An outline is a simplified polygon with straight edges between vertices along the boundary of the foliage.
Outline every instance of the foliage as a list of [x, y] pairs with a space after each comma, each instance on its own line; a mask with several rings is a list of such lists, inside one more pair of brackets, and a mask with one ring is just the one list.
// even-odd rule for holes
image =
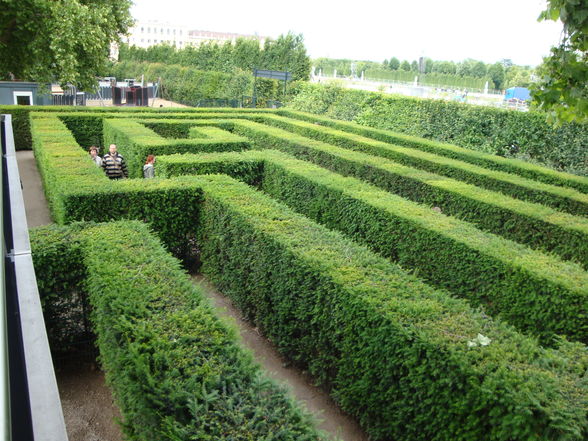
[[[160, 91], [163, 98], [191, 106], [199, 106], [201, 101], [216, 99], [236, 100], [240, 103], [243, 97], [252, 95], [254, 79], [252, 73], [236, 70], [231, 73], [212, 71], [200, 70], [175, 64], [169, 65], [158, 63], [126, 61], [114, 64], [109, 71], [109, 75], [121, 78], [138, 78], [142, 75], [150, 81], [161, 81]], [[265, 105], [266, 100], [284, 100], [283, 83], [276, 80], [257, 78], [258, 105]], [[287, 90], [287, 95], [291, 92]]]
[[63, 85], [69, 83], [88, 91], [96, 87], [96, 77], [104, 68], [108, 60], [111, 41], [120, 41], [120, 35], [125, 34], [132, 21], [129, 11], [131, 0], [3, 0], [0, 9], [0, 78], [5, 79], [15, 78], [45, 83], [56, 81]]
[[[200, 290], [195, 287], [179, 267], [179, 263], [167, 253], [145, 225], [129, 221], [104, 224], [77, 224], [72, 227], [50, 226], [31, 231], [33, 258], [46, 311], [64, 306], [60, 303], [71, 291], [82, 290], [87, 293], [93, 308], [91, 320], [98, 337], [101, 361], [124, 418], [124, 431], [131, 440], [250, 440], [273, 439], [277, 432], [284, 441], [317, 441], [325, 438], [314, 429], [312, 420], [289, 397], [285, 390], [268, 379], [253, 362], [250, 354], [240, 347], [235, 329], [216, 316]], [[48, 282], [66, 274], [70, 281], [63, 291], [56, 293]], [[75, 259], [71, 269], [82, 268], [75, 273], [62, 265]]]
[[446, 176], [452, 177], [480, 187], [498, 191], [522, 199], [544, 204], [572, 214], [588, 215], [588, 196], [578, 191], [541, 184], [525, 178], [512, 176], [507, 173], [489, 170], [459, 161], [374, 140], [305, 122], [293, 122], [281, 119], [265, 118], [269, 124], [285, 128], [308, 137], [372, 155], [389, 158], [398, 163]]
[[548, 7], [540, 16], [539, 20], [561, 20], [564, 24], [563, 36], [559, 45], [552, 48], [550, 56], [545, 58], [539, 70], [540, 81], [533, 88], [533, 99], [540, 109], [550, 112], [551, 116], [560, 121], [573, 121], [588, 122], [588, 6], [585, 1], [573, 0], [548, 0]]
[[371, 104], [369, 106], [355, 107], [353, 113], [341, 111], [338, 104], [347, 101], [339, 97], [351, 92], [331, 85], [329, 94], [325, 94], [322, 85], [303, 84], [298, 89], [298, 94], [291, 100], [290, 108], [329, 116], [346, 115], [347, 119], [368, 126], [455, 144], [459, 146], [494, 154], [534, 161], [550, 166], [558, 170], [588, 175], [588, 153], [585, 147], [588, 143], [588, 130], [586, 124], [568, 123], [555, 128], [547, 122], [546, 114], [539, 112], [517, 112], [456, 103], [396, 96], [386, 96], [370, 92], [353, 92], [356, 96], [364, 94], [373, 98], [362, 100]]
[[291, 72], [294, 80], [307, 80], [310, 73], [310, 60], [306, 53], [302, 35], [288, 34], [279, 36], [276, 40], [267, 39], [263, 48], [260, 48], [258, 41], [249, 39], [239, 38], [235, 43], [227, 42], [221, 45], [215, 42], [206, 43], [196, 47], [189, 46], [183, 49], [177, 49], [172, 46], [163, 44], [145, 48], [122, 46], [119, 55], [119, 61], [141, 61], [153, 63], [175, 64], [203, 71], [216, 71], [226, 73], [243, 72], [252, 73], [253, 68], [286, 71]]
[[[496, 194], [482, 192], [477, 198], [474, 187], [467, 195], [458, 182], [447, 180], [434, 184], [435, 175], [427, 177], [433, 184], [428, 184], [425, 176], [412, 177], [415, 170], [397, 170], [387, 161], [370, 160], [366, 155], [338, 153], [338, 148], [317, 145], [301, 148], [299, 137], [283, 135], [279, 130], [262, 130], [254, 125], [234, 122], [236, 130], [251, 134], [261, 146], [279, 148], [334, 171], [328, 171], [274, 152], [227, 153], [162, 157], [159, 164], [165, 175], [223, 173], [257, 185], [273, 197], [284, 202], [297, 211], [370, 247], [380, 254], [417, 271], [421, 277], [436, 286], [445, 288], [477, 305], [482, 304], [494, 315], [500, 315], [515, 325], [549, 342], [555, 332], [566, 334], [574, 339], [588, 340], [588, 331], [577, 317], [583, 315], [582, 306], [588, 293], [588, 278], [581, 268], [561, 262], [503, 239], [480, 231], [465, 222], [450, 219], [418, 204], [406, 201], [402, 197], [430, 205], [438, 204], [445, 215], [480, 212], [465, 218], [484, 229], [494, 229], [497, 234], [512, 237], [511, 231], [515, 229], [514, 239], [524, 244], [538, 244], [544, 234], [554, 235], [554, 241], [546, 247], [552, 251], [564, 241], [568, 257], [588, 265], [586, 242], [588, 234], [588, 222], [569, 216], [567, 225], [538, 220], [548, 213], [537, 213], [537, 208], [527, 205], [526, 209], [508, 208], [508, 199]], [[556, 297], [561, 306], [555, 314], [530, 298], [550, 298], [559, 289], [567, 294]], [[379, 190], [356, 179], [342, 177], [332, 172], [343, 170], [348, 175], [372, 182], [386, 191]], [[516, 274], [517, 268], [526, 273], [524, 282]], [[572, 276], [583, 288], [566, 282]], [[538, 228], [535, 236], [528, 234], [528, 230]], [[497, 225], [507, 221], [508, 229]], [[261, 172], [261, 177], [251, 176], [255, 172]], [[483, 271], [487, 264], [493, 271]], [[578, 255], [575, 245], [582, 248]], [[387, 191], [403, 196], [391, 196]], [[551, 287], [541, 293], [546, 284]]]
[[[465, 303], [426, 286], [400, 269], [355, 244], [291, 211], [260, 193], [227, 180], [222, 190], [208, 199], [199, 226], [202, 249], [203, 271], [281, 351], [310, 372], [318, 381], [329, 386], [341, 407], [356, 416], [374, 440], [468, 440], [477, 439], [516, 440], [581, 439], [585, 432], [586, 417], [583, 408], [570, 403], [567, 393], [579, 394], [576, 374], [586, 369], [585, 355], [580, 344], [573, 351], [582, 361], [571, 366], [554, 351], [539, 349], [533, 341], [470, 309]], [[480, 332], [494, 343], [475, 351], [468, 348], [468, 344]], [[545, 356], [563, 371], [559, 374], [545, 371]], [[574, 372], [568, 381], [564, 372], [569, 369]], [[521, 410], [512, 418], [512, 406]], [[558, 430], [550, 429], [554, 422]]]
[[[346, 410], [357, 417], [373, 439], [454, 440], [488, 439], [501, 440], [582, 440], [588, 428], [584, 405], [587, 390], [583, 376], [588, 365], [584, 346], [563, 342], [554, 349], [542, 349], [533, 338], [528, 338], [441, 290], [435, 290], [386, 260], [338, 234], [316, 224], [248, 186], [223, 176], [186, 176], [163, 179], [111, 182], [100, 179], [93, 165], [56, 116], [35, 114], [31, 120], [36, 154], [44, 168], [43, 175], [50, 200], [63, 200], [61, 223], [77, 219], [134, 217], [154, 206], [166, 217], [168, 224], [151, 222], [156, 231], [176, 226], [176, 235], [182, 236], [185, 220], [197, 234], [196, 243], [206, 273], [290, 360], [307, 368]], [[104, 323], [112, 340], [128, 346], [116, 355], [123, 357], [120, 364], [146, 380], [128, 383], [140, 398], [129, 395], [128, 403], [156, 402], [164, 416], [179, 394], [174, 375], [186, 372], [193, 382], [206, 377], [207, 370], [196, 375], [189, 369], [201, 356], [192, 352], [185, 358], [175, 358], [178, 326], [172, 321], [152, 321], [158, 310], [170, 311], [167, 317], [174, 318], [177, 304], [170, 300], [168, 284], [151, 275], [153, 266], [169, 267], [156, 254], [143, 267], [136, 243], [149, 243], [144, 234], [139, 233], [140, 240], [117, 238], [109, 227], [103, 234], [114, 242], [97, 240], [97, 252], [91, 259], [89, 288], [105, 287], [118, 295], [101, 303], [105, 311], [125, 311], [128, 301], [131, 319]], [[302, 181], [287, 180], [285, 191], [320, 212], [333, 194], [333, 207], [324, 209], [329, 217], [349, 202], [354, 210], [340, 215], [341, 224], [386, 225], [377, 211], [359, 209], [368, 200], [316, 188], [317, 205]], [[117, 274], [118, 262], [132, 269], [129, 279], [114, 287], [106, 261], [116, 261], [112, 274]], [[191, 114], [196, 120], [208, 117], [204, 110], [161, 114], [171, 119]], [[181, 323], [202, 328], [209, 322], [198, 315], [190, 315]], [[170, 390], [163, 404], [148, 391]], [[323, 179], [329, 174], [309, 166], [309, 176]], [[172, 206], [159, 197], [154, 191], [176, 196]], [[147, 411], [134, 413], [139, 423], [153, 415]], [[156, 285], [143, 288], [143, 270]], [[174, 381], [150, 373], [161, 367]], [[423, 212], [421, 218], [444, 223], [442, 215], [430, 217]], [[155, 123], [151, 111], [136, 117]], [[264, 184], [280, 193], [279, 180]], [[471, 347], [471, 341], [491, 341], [490, 345]], [[238, 124], [236, 119], [228, 119], [218, 125]], [[197, 432], [188, 433], [194, 439], [205, 439]], [[349, 181], [339, 176], [337, 188]], [[153, 350], [141, 345], [157, 341]], [[113, 205], [112, 199], [121, 199], [123, 206]], [[509, 253], [517, 254], [522, 248], [514, 246]], [[273, 170], [267, 177], [279, 176], [279, 170]], [[404, 201], [395, 211], [412, 204]], [[388, 234], [402, 240], [393, 229]], [[257, 112], [256, 119], [271, 112]], [[187, 339], [192, 350], [195, 339]], [[157, 357], [159, 347], [166, 356]]]
[[[517, 66], [510, 63], [499, 62], [491, 65], [471, 59], [467, 59], [461, 62], [445, 61], [437, 61], [425, 57], [425, 71], [418, 74], [419, 84], [446, 87], [454, 87], [483, 90], [488, 80], [490, 89], [503, 89], [516, 86], [527, 87], [531, 82], [532, 69], [527, 66]], [[316, 74], [320, 68], [324, 76], [332, 75], [336, 68], [338, 75], [350, 76], [350, 67], [352, 63], [356, 64], [358, 72], [364, 72], [367, 79], [374, 79], [407, 82], [412, 82], [418, 69], [418, 62], [405, 60], [401, 63], [397, 58], [393, 57], [390, 61], [382, 64], [370, 61], [358, 61], [343, 59], [333, 59], [321, 58], [313, 60]]]
[[391, 131], [368, 127], [356, 123], [332, 119], [327, 117], [285, 109], [280, 109], [277, 113], [283, 116], [345, 131], [387, 143], [416, 149], [478, 165], [491, 170], [499, 170], [535, 180], [541, 182], [559, 186], [572, 188], [588, 194], [588, 178], [572, 174], [560, 172], [525, 161], [500, 156], [464, 148], [451, 144], [439, 142]]
[[[360, 178], [386, 190], [411, 200], [440, 208], [444, 213], [473, 223], [482, 229], [536, 248], [559, 254], [562, 258], [574, 260], [584, 266], [588, 267], [588, 246], [586, 239], [588, 224], [582, 217], [568, 215], [546, 207], [513, 199], [505, 195], [411, 167], [407, 167], [377, 156], [386, 156], [386, 147], [379, 143], [373, 143], [371, 150], [365, 141], [353, 142], [352, 150], [364, 143], [363, 150], [370, 155], [360, 154], [336, 147], [335, 145], [347, 146], [342, 138], [327, 137], [323, 134], [321, 138], [328, 140], [331, 144], [307, 139], [317, 136], [311, 133], [313, 124], [284, 123], [282, 119], [278, 121], [266, 115], [263, 119], [266, 124], [279, 126], [289, 131], [274, 129], [243, 121], [228, 123], [232, 130], [254, 140], [257, 146], [277, 149], [316, 163], [335, 172], [344, 170], [346, 175]], [[504, 173], [490, 173], [486, 176], [499, 180]], [[561, 189], [563, 193], [571, 193], [569, 189]], [[413, 139], [412, 148], [419, 148]], [[348, 137], [356, 141], [361, 137]], [[584, 187], [588, 184], [584, 179]]]

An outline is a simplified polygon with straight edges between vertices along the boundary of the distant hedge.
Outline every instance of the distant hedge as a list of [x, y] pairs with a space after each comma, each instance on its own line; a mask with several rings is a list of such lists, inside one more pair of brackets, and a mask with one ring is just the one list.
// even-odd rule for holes
[[[240, 347], [235, 329], [217, 317], [202, 293], [180, 268], [179, 262], [167, 253], [145, 224], [127, 221], [104, 224], [75, 224], [70, 227], [56, 226], [42, 227], [31, 231], [31, 247], [45, 313], [60, 311], [62, 315], [70, 304], [63, 302], [73, 294], [87, 296], [92, 307], [91, 320], [97, 339], [101, 362], [123, 417], [123, 430], [130, 439], [145, 441], [176, 440], [254, 440], [315, 441], [327, 439], [316, 430], [310, 417], [298, 407], [285, 390], [270, 380], [253, 361], [249, 352]], [[69, 324], [64, 319], [49, 333], [55, 343], [60, 326]]]
[[297, 95], [289, 102], [289, 108], [356, 122], [363, 125], [451, 143], [476, 150], [506, 156], [512, 156], [539, 162], [557, 169], [588, 176], [588, 126], [580, 124], [566, 124], [561, 127], [552, 127], [546, 120], [546, 115], [536, 112], [521, 112], [435, 100], [386, 95], [369, 91], [347, 90], [334, 86], [303, 83], [297, 85]]
[[[146, 80], [155, 82], [161, 78], [162, 82], [161, 96], [166, 99], [191, 106], [197, 106], [200, 100], [215, 99], [227, 99], [240, 100], [245, 96], [252, 96], [254, 81], [252, 72], [237, 70], [231, 73], [200, 70], [179, 65], [130, 61], [123, 61], [113, 65], [110, 75], [120, 78], [140, 78], [143, 74]], [[256, 92], [259, 98], [259, 103], [263, 103], [267, 100], [283, 100], [283, 84], [276, 80], [258, 78]]]

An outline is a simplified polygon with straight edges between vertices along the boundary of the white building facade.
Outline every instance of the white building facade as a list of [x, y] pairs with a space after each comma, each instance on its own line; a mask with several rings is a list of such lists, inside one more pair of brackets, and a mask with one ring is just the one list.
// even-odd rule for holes
[[154, 21], [137, 21], [133, 27], [129, 29], [129, 36], [123, 37], [123, 41], [130, 46], [145, 48], [164, 43], [174, 46], [180, 50], [188, 46], [198, 46], [203, 43], [208, 42], [217, 42], [221, 44], [227, 41], [235, 42], [239, 38], [254, 39], [259, 41], [260, 46], [263, 46], [268, 37], [233, 33], [193, 30], [185, 26], [179, 26], [164, 22]]
[[129, 29], [129, 35], [122, 40], [130, 46], [135, 46], [143, 48], [165, 43], [176, 46], [176, 48], [181, 49], [187, 46], [189, 41], [189, 28], [184, 26], [179, 26], [168, 23], [153, 21], [137, 21], [133, 27]]

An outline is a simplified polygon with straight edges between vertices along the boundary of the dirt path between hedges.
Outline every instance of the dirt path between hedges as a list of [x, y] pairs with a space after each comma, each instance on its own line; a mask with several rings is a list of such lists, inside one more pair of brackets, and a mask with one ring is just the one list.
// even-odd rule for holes
[[[201, 276], [193, 276], [193, 282], [202, 288], [206, 296], [210, 298], [221, 316], [230, 317], [237, 324], [244, 346], [253, 352], [256, 361], [264, 368], [268, 375], [286, 386], [297, 400], [303, 402], [307, 409], [321, 422], [319, 427], [337, 439], [345, 441], [367, 441], [368, 437], [351, 417], [345, 415], [325, 392], [312, 385], [312, 379], [297, 369], [289, 367], [273, 346], [248, 323], [243, 320], [239, 311], [220, 293]], [[103, 373], [91, 364], [70, 362], [61, 367], [56, 372], [69, 441], [122, 441], [122, 433], [115, 420], [120, 419], [120, 413], [114, 404], [110, 389], [106, 386]], [[28, 227], [50, 224], [51, 218], [32, 151], [21, 151], [16, 154], [23, 190]]]
[[304, 404], [307, 409], [319, 420], [319, 428], [332, 435], [334, 439], [339, 439], [345, 441], [367, 441], [368, 437], [353, 418], [343, 413], [327, 393], [313, 384], [312, 378], [298, 369], [288, 366], [287, 362], [278, 352], [275, 347], [248, 322], [243, 319], [240, 311], [232, 304], [231, 300], [217, 290], [200, 275], [196, 275], [192, 277], [195, 284], [201, 288], [206, 296], [211, 299], [216, 310], [220, 316], [229, 318], [236, 323], [243, 343], [254, 355], [255, 361], [259, 363], [270, 377], [285, 385], [296, 399]]

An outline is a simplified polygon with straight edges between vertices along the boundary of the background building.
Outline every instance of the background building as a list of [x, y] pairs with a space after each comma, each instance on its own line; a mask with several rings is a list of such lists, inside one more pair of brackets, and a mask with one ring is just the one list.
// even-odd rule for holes
[[262, 47], [268, 37], [233, 33], [193, 30], [185, 26], [179, 26], [168, 23], [156, 21], [137, 21], [133, 27], [129, 29], [129, 36], [122, 39], [130, 46], [134, 46], [145, 48], [159, 44], [165, 43], [176, 46], [176, 48], [181, 49], [189, 45], [198, 46], [205, 42], [217, 42], [221, 44], [227, 41], [235, 42], [238, 38], [257, 39]]
[[179, 26], [168, 23], [153, 21], [137, 21], [134, 26], [129, 31], [129, 36], [122, 39], [129, 45], [145, 48], [155, 45], [165, 43], [176, 46], [177, 48], [181, 49], [187, 46], [189, 38], [189, 28], [184, 26]]

